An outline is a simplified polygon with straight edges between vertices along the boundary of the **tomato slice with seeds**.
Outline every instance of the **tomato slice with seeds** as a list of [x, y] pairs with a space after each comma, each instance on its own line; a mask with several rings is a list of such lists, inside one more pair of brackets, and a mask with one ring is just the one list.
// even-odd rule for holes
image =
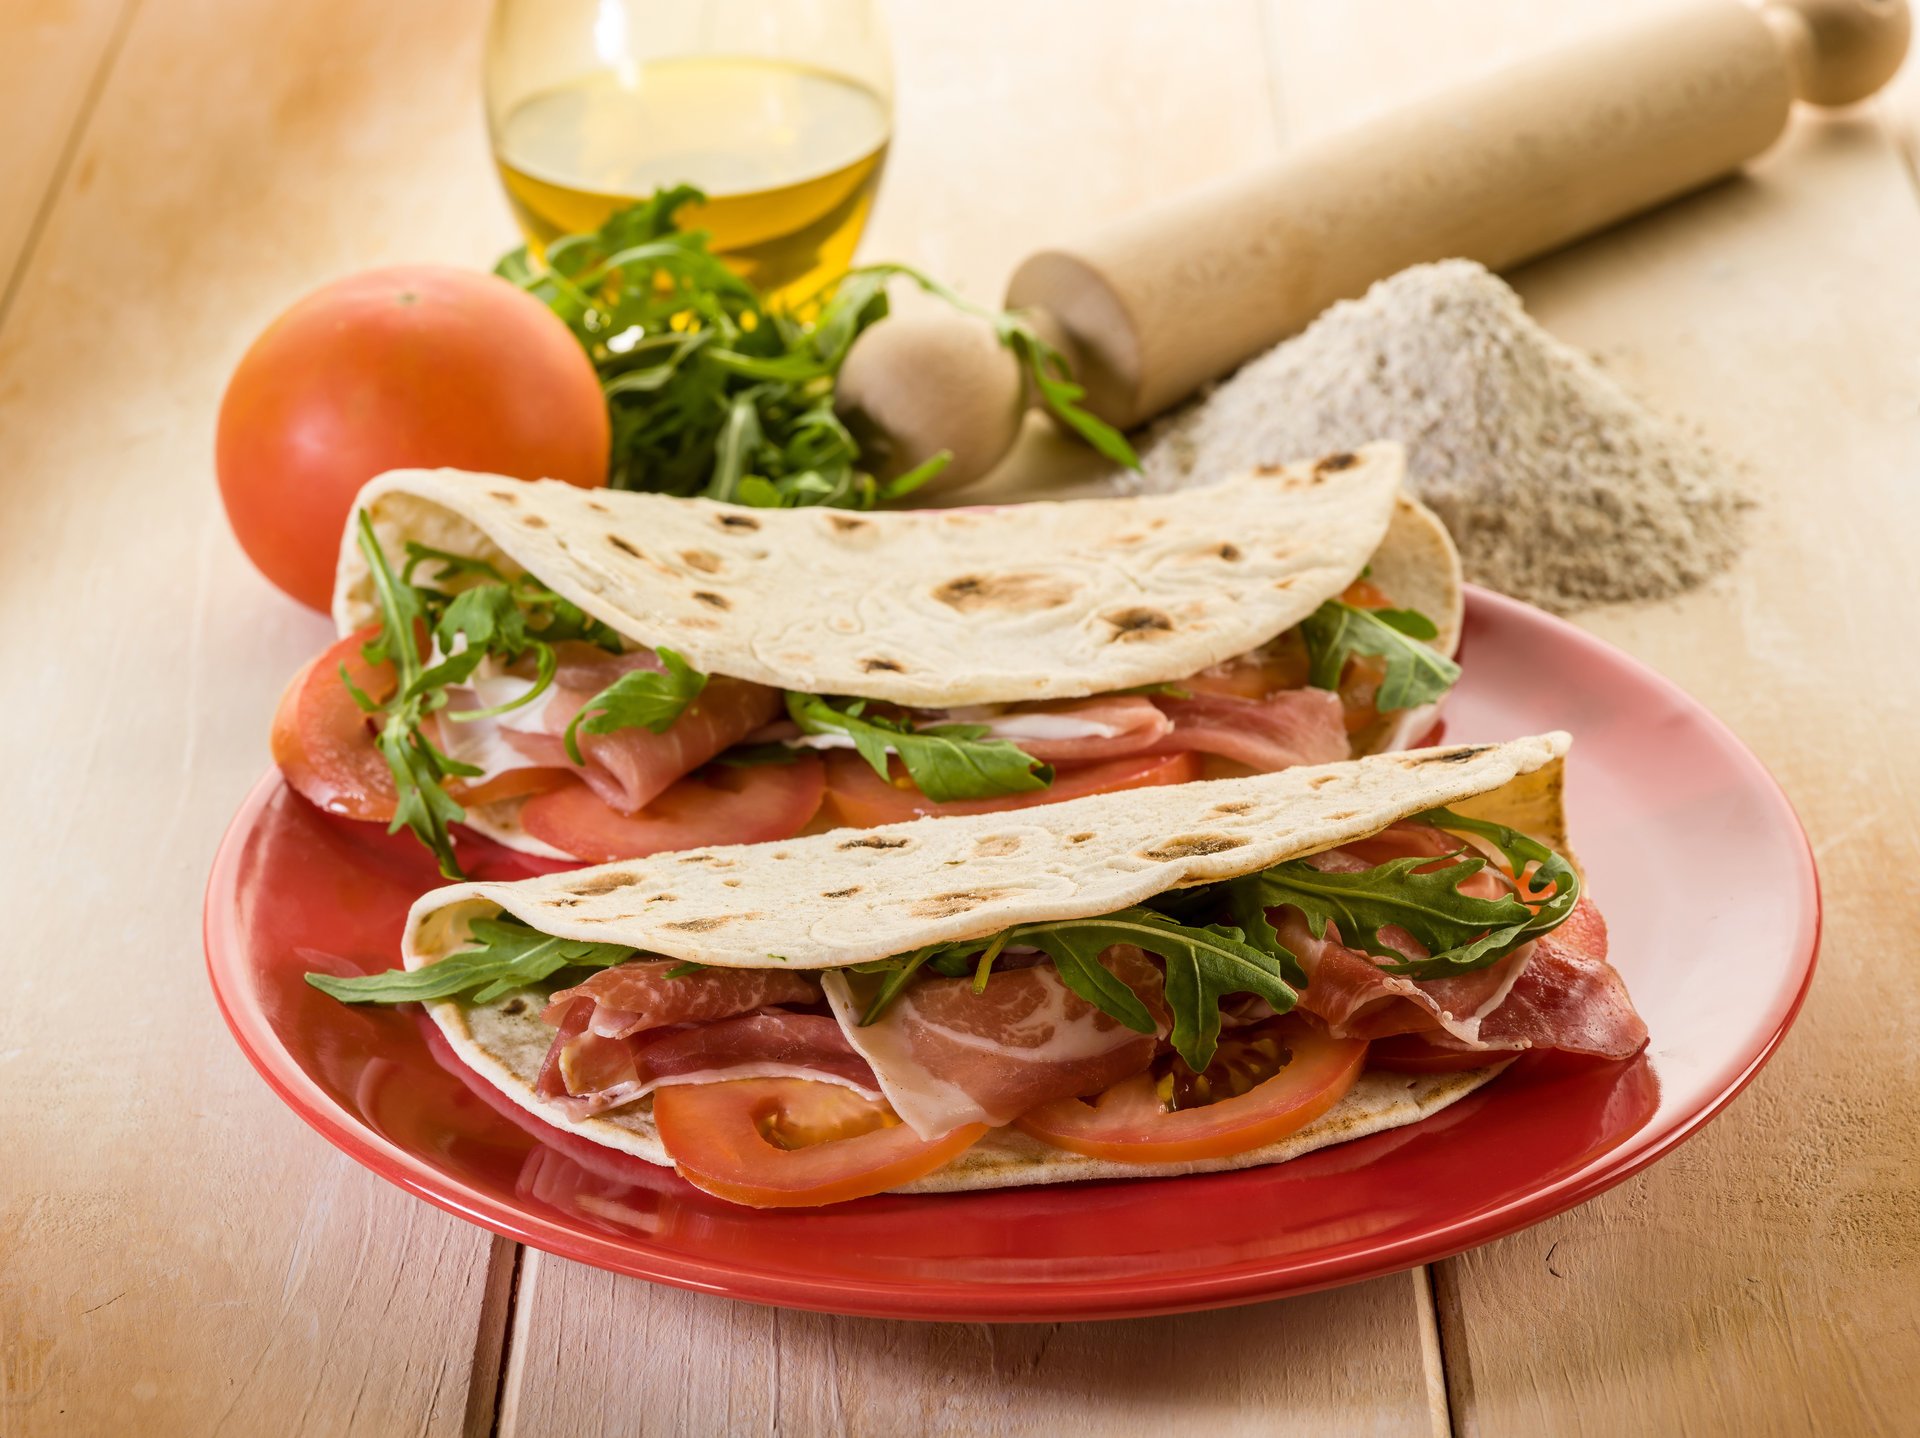
[[1354, 1084], [1367, 1062], [1367, 1040], [1333, 1038], [1305, 1020], [1290, 1016], [1223, 1035], [1216, 1060], [1206, 1077], [1227, 1073], [1253, 1056], [1235, 1047], [1276, 1040], [1287, 1061], [1271, 1075], [1240, 1092], [1192, 1107], [1168, 1108], [1162, 1100], [1163, 1083], [1150, 1072], [1129, 1079], [1089, 1099], [1060, 1099], [1030, 1110], [1016, 1121], [1018, 1128], [1047, 1143], [1069, 1151], [1125, 1163], [1159, 1163], [1230, 1156], [1262, 1147], [1302, 1128], [1328, 1111]]
[[899, 1120], [889, 1105], [839, 1085], [802, 1078], [758, 1078], [663, 1087], [654, 1094], [654, 1116], [662, 1141], [682, 1177], [703, 1190], [729, 1201], [756, 1207], [797, 1207], [823, 1205], [883, 1192], [935, 1171], [988, 1133], [987, 1125], [966, 1125], [934, 1141], [923, 1140]]
[[844, 825], [865, 828], [919, 818], [1006, 811], [1119, 790], [1190, 782], [1199, 776], [1199, 762], [1194, 754], [1138, 756], [1060, 767], [1051, 787], [987, 798], [939, 803], [926, 799], [895, 759], [892, 780], [882, 780], [866, 761], [849, 749], [827, 751], [827, 783], [830, 805]]

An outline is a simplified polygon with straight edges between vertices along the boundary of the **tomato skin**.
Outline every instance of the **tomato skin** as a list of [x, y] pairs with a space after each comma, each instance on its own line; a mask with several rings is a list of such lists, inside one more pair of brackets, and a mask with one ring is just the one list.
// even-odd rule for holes
[[591, 361], [562, 321], [537, 300], [497, 276], [424, 264], [372, 270], [333, 282], [305, 297], [267, 327], [236, 367], [220, 406], [215, 463], [229, 519], [243, 550], [269, 580], [302, 603], [323, 611], [329, 606], [339, 546], [355, 494], [366, 481], [392, 468], [452, 466], [528, 479], [552, 477], [588, 488], [605, 484], [610, 435], [608, 411]]
[[1277, 1074], [1243, 1094], [1199, 1107], [1168, 1112], [1160, 1107], [1150, 1074], [1134, 1076], [1091, 1100], [1065, 1099], [1038, 1106], [1015, 1121], [1019, 1128], [1042, 1141], [1069, 1151], [1120, 1162], [1157, 1163], [1230, 1156], [1255, 1149], [1299, 1130], [1328, 1111], [1350, 1089], [1366, 1065], [1369, 1045], [1364, 1039], [1335, 1039], [1303, 1020], [1291, 1019], [1283, 1027], [1293, 1060]]
[[1006, 811], [1117, 790], [1190, 782], [1200, 775], [1199, 757], [1191, 753], [1154, 756], [1134, 756], [1063, 768], [1050, 788], [987, 799], [934, 803], [913, 786], [895, 761], [895, 782], [882, 781], [867, 762], [851, 750], [827, 750], [828, 804], [846, 826], [865, 828], [923, 817]]
[[[925, 1175], [944, 1165], [989, 1132], [986, 1124], [967, 1125], [934, 1141], [924, 1141], [892, 1115], [890, 1107], [838, 1085], [806, 1079], [760, 1078], [664, 1087], [654, 1093], [654, 1115], [661, 1139], [682, 1178], [705, 1191], [732, 1202], [763, 1208], [817, 1206], [879, 1193]], [[803, 1145], [790, 1148], [768, 1141], [769, 1128], [798, 1133]]]
[[533, 798], [521, 809], [518, 821], [528, 834], [584, 861], [604, 862], [714, 844], [761, 842], [798, 835], [819, 808], [825, 793], [825, 768], [815, 756], [803, 755], [790, 764], [732, 768], [720, 764], [686, 775], [632, 816], [620, 815], [577, 779]]
[[392, 664], [370, 665], [360, 650], [378, 631], [372, 626], [335, 643], [300, 670], [284, 692], [273, 721], [270, 738], [270, 755], [291, 787], [322, 810], [350, 818], [385, 822], [392, 818], [398, 799], [390, 770], [375, 745], [366, 718], [340, 677], [341, 667], [376, 702], [392, 694], [397, 682]]

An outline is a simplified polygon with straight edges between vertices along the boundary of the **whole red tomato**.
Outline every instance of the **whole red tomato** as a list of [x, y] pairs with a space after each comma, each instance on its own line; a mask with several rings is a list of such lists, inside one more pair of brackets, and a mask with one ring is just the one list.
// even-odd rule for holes
[[329, 284], [295, 304], [258, 338], [235, 371], [220, 407], [216, 452], [218, 478], [230, 522], [244, 550], [265, 576], [293, 597], [319, 610], [328, 608], [341, 536], [357, 491], [369, 478], [394, 468], [450, 466], [528, 479], [552, 477], [585, 487], [604, 485], [610, 439], [608, 413], [592, 363], [565, 325], [540, 302], [498, 277], [441, 266], [407, 266], [373, 270]]

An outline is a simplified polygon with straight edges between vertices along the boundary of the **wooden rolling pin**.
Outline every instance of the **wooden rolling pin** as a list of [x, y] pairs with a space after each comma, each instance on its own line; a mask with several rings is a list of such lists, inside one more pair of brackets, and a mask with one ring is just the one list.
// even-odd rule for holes
[[[1784, 0], [1753, 7], [1731, 0], [1699, 0], [1521, 63], [1330, 137], [1295, 147], [1271, 164], [1149, 208], [1073, 246], [1039, 251], [1018, 267], [1005, 298], [1063, 350], [1095, 413], [1122, 428], [1137, 425], [1311, 322], [1328, 305], [1412, 264], [1462, 255], [1504, 269], [1730, 173], [1780, 137], [1795, 98], [1830, 107], [1866, 98], [1895, 73], [1907, 48], [1910, 20], [1905, 0]], [[938, 486], [951, 489], [984, 475], [1011, 447], [1031, 397], [1013, 361], [982, 322], [948, 310], [888, 318], [861, 335], [841, 372], [837, 401], [883, 474], [899, 473], [944, 448], [954, 455]]]

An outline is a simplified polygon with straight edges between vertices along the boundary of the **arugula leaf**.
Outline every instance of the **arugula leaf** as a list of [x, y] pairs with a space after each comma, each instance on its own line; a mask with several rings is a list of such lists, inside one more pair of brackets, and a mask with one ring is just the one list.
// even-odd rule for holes
[[305, 982], [342, 1002], [390, 1004], [433, 1001], [467, 994], [474, 1003], [487, 1003], [515, 989], [542, 982], [561, 969], [572, 967], [606, 968], [631, 960], [638, 951], [621, 945], [558, 939], [544, 934], [517, 919], [505, 915], [492, 919], [476, 919], [469, 924], [475, 947], [456, 952], [413, 971], [398, 969], [361, 977], [345, 978], [308, 972]]
[[[1383, 970], [1417, 979], [1433, 979], [1488, 966], [1564, 922], [1578, 900], [1581, 884], [1571, 865], [1543, 844], [1503, 826], [1437, 809], [1416, 817], [1444, 829], [1475, 833], [1494, 842], [1534, 896], [1551, 883], [1552, 896], [1536, 908], [1510, 892], [1492, 900], [1463, 894], [1458, 887], [1488, 866], [1486, 858], [1464, 847], [1451, 857], [1408, 856], [1356, 873], [1325, 873], [1304, 860], [1287, 861], [1240, 882], [1262, 907], [1289, 904], [1300, 908], [1315, 938], [1324, 937], [1329, 923], [1337, 925], [1341, 942], [1386, 960]], [[1410, 959], [1383, 941], [1380, 931], [1389, 925], [1403, 928], [1430, 951], [1426, 960]]]
[[898, 754], [914, 783], [931, 802], [945, 802], [1044, 789], [1052, 784], [1053, 767], [1031, 757], [1008, 740], [982, 738], [989, 732], [986, 725], [949, 723], [919, 728], [907, 720], [863, 715], [864, 700], [837, 707], [825, 697], [788, 691], [786, 699], [789, 716], [807, 734], [839, 733], [849, 737], [860, 755], [882, 779], [890, 779], [889, 749]]
[[969, 312], [988, 316], [1052, 413], [1111, 458], [1134, 467], [1139, 463], [1122, 435], [1084, 410], [1064, 360], [1020, 317], [981, 310], [936, 281], [902, 265], [881, 265], [852, 270], [809, 304], [810, 318], [784, 309], [730, 271], [712, 251], [709, 233], [677, 228], [678, 213], [707, 197], [685, 185], [665, 189], [608, 219], [597, 231], [557, 238], [537, 257], [524, 247], [501, 258], [495, 271], [548, 305], [568, 325], [597, 367], [612, 423], [609, 481], [612, 487], [715, 497], [758, 506], [834, 505], [861, 509], [904, 496], [931, 478], [948, 460], [940, 455], [884, 484], [862, 468], [858, 444], [834, 410], [834, 389], [840, 368], [858, 335], [889, 312], [886, 284], [902, 276]]
[[1329, 599], [1303, 621], [1301, 627], [1310, 657], [1310, 685], [1335, 691], [1348, 659], [1358, 653], [1384, 658], [1387, 672], [1376, 697], [1377, 708], [1383, 713], [1431, 703], [1445, 695], [1462, 673], [1458, 664], [1422, 642], [1438, 636], [1434, 623], [1418, 611], [1403, 609], [1370, 610]]
[[622, 728], [643, 727], [657, 734], [665, 733], [705, 688], [709, 676], [695, 670], [677, 652], [663, 647], [656, 650], [666, 670], [630, 670], [586, 702], [576, 714], [565, 731], [565, 748], [574, 763], [584, 765], [576, 733], [607, 734]]
[[443, 877], [463, 878], [453, 851], [449, 824], [464, 818], [464, 811], [445, 791], [442, 780], [455, 776], [470, 777], [482, 772], [443, 753], [420, 730], [422, 717], [445, 703], [444, 691], [422, 685], [426, 670], [420, 646], [420, 632], [428, 627], [426, 606], [419, 591], [397, 580], [386, 560], [365, 509], [357, 511], [357, 543], [367, 561], [381, 617], [381, 632], [361, 649], [369, 663], [393, 663], [399, 681], [393, 698], [377, 705], [340, 671], [358, 706], [381, 720], [376, 743], [392, 774], [396, 790], [396, 808], [388, 833], [408, 828], [434, 853]]

